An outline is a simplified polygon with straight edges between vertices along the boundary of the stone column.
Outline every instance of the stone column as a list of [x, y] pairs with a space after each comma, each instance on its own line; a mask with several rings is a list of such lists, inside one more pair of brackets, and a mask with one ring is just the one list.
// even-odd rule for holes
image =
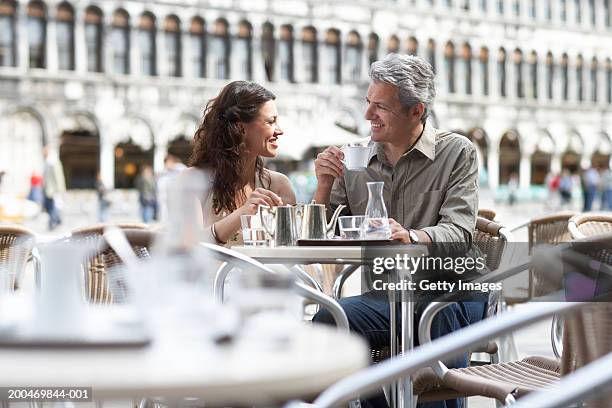
[[140, 32], [138, 25], [131, 25], [129, 32], [129, 50], [130, 66], [129, 73], [133, 75], [140, 76], [141, 74], [140, 54], [138, 37]]
[[50, 72], [57, 72], [58, 68], [58, 55], [57, 40], [56, 17], [56, 9], [48, 6], [47, 13], [46, 40], [46, 69]]
[[499, 146], [495, 143], [491, 143], [491, 145], [489, 148], [488, 162], [489, 182], [489, 186], [492, 190], [496, 189], [499, 185]]
[[75, 66], [75, 71], [82, 74], [87, 72], [88, 57], [87, 52], [87, 48], [85, 32], [85, 10], [80, 6], [75, 9], [75, 19], [74, 36], [75, 46], [74, 50]]
[[103, 183], [109, 188], [114, 188], [114, 182], [115, 162], [113, 140], [109, 136], [108, 128], [104, 128], [104, 132], [101, 133], [100, 144], [100, 172]]
[[180, 35], [180, 42], [181, 64], [181, 76], [188, 78], [197, 78], [199, 75], [199, 73], [193, 72], [193, 63], [192, 65], [193, 56], [192, 52], [193, 52], [191, 40], [191, 36], [188, 30], [186, 31], [181, 30]]
[[157, 76], [169, 76], [169, 71], [168, 73], [169, 68], [167, 62], [167, 54], [165, 38], [165, 30], [155, 25], [155, 41], [154, 45], [155, 51], [155, 56], [156, 70], [155, 72]]
[[112, 24], [113, 18], [112, 13], [108, 13], [103, 15], [103, 22], [101, 35], [102, 51], [102, 66], [103, 72], [114, 74], [113, 57], [113, 53], [112, 34], [113, 28]]
[[520, 175], [519, 178], [519, 184], [521, 189], [529, 189], [530, 185], [531, 177], [531, 169], [530, 156], [528, 152], [527, 153], [523, 147], [521, 154], [519, 168]]
[[164, 159], [166, 155], [167, 151], [167, 141], [165, 137], [164, 140], [159, 142], [155, 144], [154, 148], [154, 152], [153, 169], [156, 174], [164, 170]]
[[20, 71], [27, 71], [29, 68], [29, 51], [28, 42], [27, 19], [28, 19], [26, 7], [22, 6], [16, 8], [16, 25], [17, 47], [17, 59], [16, 64]]

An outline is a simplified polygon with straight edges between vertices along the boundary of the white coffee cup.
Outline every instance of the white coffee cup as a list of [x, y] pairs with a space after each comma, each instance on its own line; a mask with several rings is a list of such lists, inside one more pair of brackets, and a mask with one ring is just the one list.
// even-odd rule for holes
[[344, 158], [343, 163], [348, 170], [358, 171], [362, 171], [366, 169], [368, 165], [368, 161], [371, 151], [371, 147], [364, 145], [346, 145], [342, 150], [344, 154]]

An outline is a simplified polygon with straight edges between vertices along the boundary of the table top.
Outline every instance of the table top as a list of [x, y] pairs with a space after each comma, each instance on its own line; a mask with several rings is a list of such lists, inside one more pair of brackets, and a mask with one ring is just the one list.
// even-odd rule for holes
[[239, 341], [231, 345], [216, 346], [209, 342], [193, 338], [180, 341], [156, 338], [150, 346], [137, 349], [100, 349], [0, 348], [0, 384], [5, 387], [18, 386], [53, 386], [92, 387], [93, 399], [118, 398], [136, 398], [156, 396], [169, 398], [188, 397], [200, 398], [211, 404], [233, 404], [250, 405], [310, 396], [321, 391], [342, 378], [366, 366], [369, 362], [367, 345], [357, 336], [340, 333], [332, 328], [298, 325], [286, 344], [273, 347], [266, 343]]
[[[263, 263], [298, 264], [318, 263], [323, 264], [362, 264], [364, 259], [363, 246], [308, 246], [274, 247], [238, 246], [233, 246], [231, 249], [258, 260]], [[423, 246], [418, 246], [414, 245], [405, 247], [401, 250], [414, 256], [418, 256], [426, 252]], [[376, 247], [376, 251], [384, 252], [385, 248], [394, 248], [392, 247]]]

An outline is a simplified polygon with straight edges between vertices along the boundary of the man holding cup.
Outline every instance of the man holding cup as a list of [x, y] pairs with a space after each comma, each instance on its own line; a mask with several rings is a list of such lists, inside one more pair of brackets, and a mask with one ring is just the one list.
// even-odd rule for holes
[[[362, 170], [349, 169], [343, 163], [346, 154], [337, 147], [329, 147], [315, 159], [315, 171], [318, 183], [314, 199], [333, 208], [344, 203], [350, 215], [361, 215], [365, 213], [368, 198], [366, 182], [384, 181], [383, 199], [389, 213], [392, 238], [404, 243], [455, 242], [471, 242], [476, 222], [478, 199], [478, 167], [475, 147], [466, 137], [434, 129], [428, 120], [435, 97], [435, 75], [430, 65], [419, 57], [394, 54], [389, 54], [383, 60], [372, 63], [369, 73], [371, 80], [367, 93], [365, 119], [371, 122], [370, 152]], [[390, 343], [389, 300], [375, 292], [367, 292], [363, 295], [342, 299], [340, 303], [347, 313], [352, 330], [365, 336], [373, 348], [381, 348]], [[460, 302], [443, 310], [433, 321], [431, 337], [436, 338], [482, 319], [485, 305], [479, 302]], [[461, 407], [460, 399], [419, 405], [421, 407]], [[361, 403], [372, 406], [385, 406], [386, 402], [382, 394]], [[327, 323], [333, 321], [328, 313], [322, 310], [315, 317], [315, 321]], [[457, 367], [467, 365], [466, 356], [453, 364]]]

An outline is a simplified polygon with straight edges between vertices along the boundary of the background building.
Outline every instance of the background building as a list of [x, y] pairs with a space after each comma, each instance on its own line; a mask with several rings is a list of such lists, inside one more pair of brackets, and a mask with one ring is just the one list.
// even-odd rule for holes
[[482, 180], [494, 188], [507, 182], [511, 173], [518, 173], [521, 187], [543, 183], [547, 174], [566, 167], [576, 171], [592, 164], [607, 167], [610, 160], [612, 123], [611, 0], [354, 0], [350, 1], [292, 0], [106, 1], [0, 1], [0, 170], [7, 170], [6, 188], [26, 192], [30, 173], [42, 169], [42, 145], [55, 147], [64, 167], [69, 188], [93, 188], [98, 170], [107, 186], [130, 188], [140, 167], [147, 162], [160, 171], [167, 151], [186, 159], [189, 144], [204, 105], [230, 79], [249, 79], [262, 83], [277, 94], [284, 136], [281, 140], [281, 160], [301, 160], [316, 146], [344, 143], [353, 136], [346, 130], [367, 136], [369, 124], [362, 118], [369, 63], [391, 52], [417, 54], [428, 60], [437, 71], [438, 93], [433, 116], [434, 125], [464, 133], [479, 147]]

